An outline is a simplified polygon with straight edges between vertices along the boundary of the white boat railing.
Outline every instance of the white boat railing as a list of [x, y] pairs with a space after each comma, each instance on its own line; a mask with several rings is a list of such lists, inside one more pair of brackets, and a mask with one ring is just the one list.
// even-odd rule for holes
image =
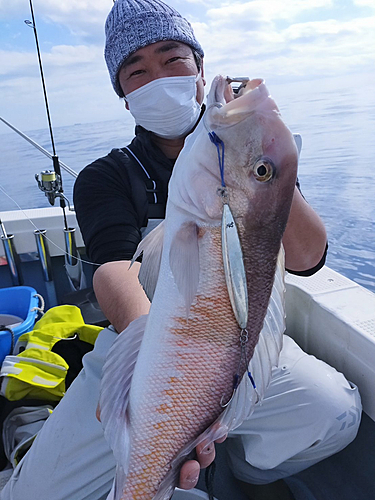
[[[312, 277], [299, 277], [288, 273], [286, 280], [287, 333], [307, 352], [325, 361], [333, 366], [359, 387], [365, 412], [375, 421], [375, 400], [374, 396], [375, 378], [375, 294], [326, 266]], [[14, 233], [17, 252], [21, 255], [36, 252], [34, 229], [46, 229], [51, 257], [64, 255], [65, 251], [63, 214], [59, 207], [50, 207], [20, 211], [3, 212], [1, 217], [9, 235]], [[76, 227], [76, 243], [78, 248], [83, 249], [84, 245], [74, 212], [69, 211], [67, 215], [69, 227]], [[0, 247], [0, 254], [4, 250]]]
[[[36, 245], [34, 231], [43, 229], [47, 231], [47, 236], [49, 243], [49, 249], [52, 257], [65, 254], [64, 223], [63, 213], [60, 207], [49, 207], [43, 208], [2, 212], [1, 217], [3, 223], [6, 228], [8, 234], [15, 234], [14, 239], [17, 251], [21, 255], [23, 254], [36, 252]], [[68, 210], [66, 214], [68, 226], [72, 228], [77, 228], [75, 233], [76, 239], [76, 244], [78, 248], [83, 248], [84, 244], [76, 219], [75, 212]], [[0, 255], [3, 255], [3, 248], [0, 248]]]
[[294, 338], [305, 351], [328, 363], [344, 374], [346, 378], [358, 386], [360, 391], [364, 410], [375, 422], [375, 400], [374, 396], [375, 378], [375, 294], [326, 266], [316, 274], [308, 278], [291, 275], [287, 275], [287, 292], [286, 296], [287, 312], [287, 333]]

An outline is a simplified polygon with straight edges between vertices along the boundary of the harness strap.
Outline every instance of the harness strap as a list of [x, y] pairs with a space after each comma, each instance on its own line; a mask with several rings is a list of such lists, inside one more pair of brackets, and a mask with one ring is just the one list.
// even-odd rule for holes
[[[126, 149], [138, 163], [147, 177], [153, 184], [153, 186], [154, 190], [156, 190], [156, 184], [154, 180], [152, 180], [147, 170], [136, 155], [134, 153], [127, 145], [124, 149]], [[154, 191], [153, 193], [154, 197], [154, 200], [155, 204], [158, 203], [156, 192]]]

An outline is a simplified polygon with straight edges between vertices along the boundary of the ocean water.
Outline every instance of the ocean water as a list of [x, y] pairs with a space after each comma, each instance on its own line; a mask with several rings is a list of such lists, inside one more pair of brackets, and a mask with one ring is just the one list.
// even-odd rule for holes
[[[326, 225], [329, 241], [328, 266], [375, 292], [375, 139], [375, 85], [373, 79], [362, 77], [359, 85], [358, 75], [344, 79], [334, 78], [285, 84], [266, 82], [277, 103], [285, 121], [292, 131], [302, 134], [303, 144], [299, 167], [299, 177], [304, 196], [319, 214]], [[35, 174], [52, 167], [51, 161], [0, 122], [0, 215], [4, 211], [31, 208], [48, 206], [48, 201], [38, 189], [34, 178]], [[114, 147], [124, 147], [133, 137], [133, 122], [124, 110], [124, 120], [83, 124], [55, 128], [54, 132], [57, 154], [62, 161], [78, 172], [86, 165], [97, 158], [108, 153]], [[44, 148], [51, 151], [48, 129], [29, 132], [23, 131]], [[63, 171], [63, 183], [66, 196], [72, 201], [73, 178]]]

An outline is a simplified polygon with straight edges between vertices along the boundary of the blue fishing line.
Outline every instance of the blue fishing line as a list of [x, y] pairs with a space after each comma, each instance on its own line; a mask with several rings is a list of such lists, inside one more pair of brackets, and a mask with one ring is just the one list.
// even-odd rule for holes
[[256, 385], [254, 380], [250, 371], [247, 372], [250, 380], [252, 384], [254, 389], [256, 389]]
[[224, 180], [224, 154], [225, 150], [224, 143], [215, 133], [214, 131], [213, 131], [208, 134], [211, 141], [216, 147], [217, 149], [219, 165], [221, 178], [221, 184], [224, 189], [226, 186]]
[[[238, 373], [236, 373], [234, 377], [233, 388], [235, 391], [238, 387], [240, 382], [240, 377]], [[256, 389], [256, 385], [254, 380], [250, 371], [247, 371], [247, 374], [249, 378], [254, 389]]]

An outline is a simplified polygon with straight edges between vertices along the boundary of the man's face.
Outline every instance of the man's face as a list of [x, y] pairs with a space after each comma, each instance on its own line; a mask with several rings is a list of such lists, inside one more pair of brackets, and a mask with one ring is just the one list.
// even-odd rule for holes
[[[175, 41], [161, 41], [149, 45], [136, 51], [124, 61], [119, 72], [119, 82], [125, 96], [131, 92], [156, 79], [175, 76], [189, 76], [198, 74], [198, 70], [191, 47], [183, 43]], [[197, 83], [197, 101], [202, 104], [204, 96], [204, 88], [205, 82], [202, 78]], [[202, 67], [202, 76], [203, 78], [203, 65]]]

